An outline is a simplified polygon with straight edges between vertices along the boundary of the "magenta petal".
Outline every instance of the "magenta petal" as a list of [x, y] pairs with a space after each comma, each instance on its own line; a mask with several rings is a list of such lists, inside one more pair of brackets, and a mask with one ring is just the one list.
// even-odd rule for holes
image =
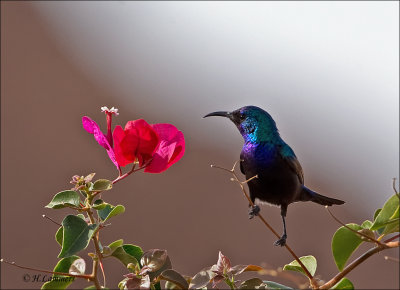
[[160, 138], [160, 140], [170, 141], [176, 136], [177, 132], [180, 132], [176, 127], [171, 124], [161, 123], [159, 124], [153, 124], [151, 125], [154, 130], [156, 131]]
[[172, 165], [178, 161], [183, 155], [185, 150], [185, 145], [183, 133], [174, 126], [170, 124], [153, 124], [152, 127], [156, 131], [160, 138], [160, 143], [158, 148], [154, 154], [153, 159], [149, 165], [145, 168], [145, 172], [155, 173], [159, 173], [166, 170]]
[[93, 134], [95, 139], [99, 144], [100, 145], [106, 149], [110, 149], [110, 146], [106, 138], [102, 132], [101, 131], [97, 123], [90, 118], [86, 116], [85, 115], [82, 119], [82, 123], [83, 127], [88, 133]]
[[85, 115], [82, 119], [82, 123], [83, 127], [88, 133], [93, 134], [95, 139], [98, 143], [100, 145], [106, 149], [109, 157], [116, 167], [118, 167], [118, 163], [116, 161], [115, 155], [113, 150], [110, 145], [107, 139], [102, 132], [99, 127], [97, 123], [90, 118], [86, 116]]
[[169, 166], [168, 162], [169, 160], [168, 155], [170, 155], [167, 149], [166, 151], [164, 146], [163, 148], [161, 142], [160, 145], [158, 149], [154, 155], [152, 160], [150, 164], [146, 167], [144, 171], [146, 172], [155, 173], [159, 173], [166, 170]]
[[112, 148], [106, 150], [110, 159], [118, 169], [119, 166], [116, 160], [115, 154]]
[[83, 117], [82, 118], [82, 123], [83, 127], [88, 133], [93, 134], [94, 132], [94, 128], [97, 124], [90, 118], [86, 116], [85, 116]]

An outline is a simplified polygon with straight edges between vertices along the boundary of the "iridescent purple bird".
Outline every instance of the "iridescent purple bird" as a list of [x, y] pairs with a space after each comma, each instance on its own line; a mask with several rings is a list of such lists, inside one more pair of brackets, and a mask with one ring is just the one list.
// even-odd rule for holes
[[[280, 206], [283, 223], [283, 234], [280, 239], [275, 242], [275, 245], [284, 246], [287, 238], [285, 218], [289, 204], [299, 201], [311, 201], [326, 206], [330, 206], [335, 204], [339, 205], [344, 203], [344, 201], [321, 195], [304, 186], [304, 178], [302, 168], [294, 152], [288, 144], [286, 144], [280, 136], [275, 122], [269, 113], [258, 107], [254, 106], [246, 106], [232, 112], [220, 111], [208, 114], [203, 117], [218, 116], [227, 117], [236, 125], [244, 139], [244, 144], [240, 156], [240, 168], [242, 173], [249, 179], [257, 175], [257, 177], [248, 182], [251, 200], [254, 204], [257, 199], [261, 201]], [[258, 205], [249, 208], [249, 218], [252, 218], [259, 213], [260, 209]]]

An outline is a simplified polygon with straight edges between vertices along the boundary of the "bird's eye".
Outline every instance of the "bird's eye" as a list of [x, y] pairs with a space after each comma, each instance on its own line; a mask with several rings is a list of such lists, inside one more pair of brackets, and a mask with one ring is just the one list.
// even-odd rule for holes
[[240, 120], [244, 120], [245, 118], [245, 114], [241, 113], [239, 115]]

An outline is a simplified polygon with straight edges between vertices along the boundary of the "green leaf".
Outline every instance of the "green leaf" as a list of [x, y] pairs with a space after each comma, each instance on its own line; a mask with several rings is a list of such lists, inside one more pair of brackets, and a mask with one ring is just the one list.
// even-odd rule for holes
[[189, 285], [185, 278], [179, 273], [171, 269], [166, 269], [168, 270], [163, 271], [159, 277], [160, 279], [165, 280], [174, 284], [179, 287], [177, 288], [179, 289], [188, 289]]
[[382, 209], [382, 208], [380, 208], [376, 210], [374, 214], [374, 222], [381, 211]]
[[[52, 281], [47, 282], [42, 285], [41, 289], [65, 289], [74, 281], [73, 277], [58, 275], [53, 275]], [[64, 258], [59, 261], [55, 267], [53, 271], [53, 272], [57, 272], [68, 273], [71, 266], [75, 260], [80, 259], [80, 257], [76, 256], [69, 256], [71, 257]]]
[[[135, 264], [133, 265], [138, 265], [138, 259], [135, 258], [135, 256], [129, 254], [125, 249], [126, 248], [129, 250], [130, 247], [123, 247], [129, 245], [123, 245], [125, 246], [120, 246], [115, 249], [111, 255], [119, 260], [126, 266], [130, 263]], [[134, 245], [130, 245], [128, 246], [132, 246]]]
[[241, 283], [241, 284], [238, 289], [267, 289], [269, 288], [266, 283], [264, 283], [261, 279], [257, 278], [253, 278], [248, 280], [247, 280]]
[[[373, 240], [376, 239], [374, 232], [369, 229], [361, 228], [363, 229], [356, 231], [361, 234], [363, 234], [360, 237], [362, 241], [369, 242], [375, 243], [374, 242]], [[366, 236], [370, 238], [368, 238], [364, 237]]]
[[44, 207], [49, 208], [51, 208], [56, 209], [68, 207], [75, 207], [79, 208], [80, 206], [80, 200], [79, 196], [77, 192], [70, 190], [66, 190], [68, 191], [63, 191], [58, 193], [54, 196], [52, 200], [49, 204]]
[[206, 287], [209, 282], [214, 278], [216, 274], [215, 273], [211, 271], [211, 267], [208, 267], [203, 269], [194, 276], [191, 281], [189, 287], [189, 289], [197, 289], [201, 288]]
[[77, 214], [76, 216], [84, 220], [85, 222], [86, 219], [84, 215], [82, 214]]
[[[334, 258], [336, 264], [339, 270], [342, 271], [346, 263], [352, 254], [359, 246], [363, 242], [360, 236], [343, 226], [342, 225], [335, 233], [332, 239], [332, 251]], [[356, 231], [363, 229], [361, 226], [353, 223], [347, 225], [348, 227]]]
[[287, 286], [271, 281], [263, 281], [266, 285], [267, 283], [268, 289], [294, 289]]
[[384, 229], [383, 234], [387, 235], [388, 234], [392, 233], [399, 232], [399, 224], [400, 226], [399, 219], [399, 208], [398, 206], [394, 214], [392, 215], [387, 223], [387, 225]]
[[100, 179], [95, 181], [90, 189], [90, 191], [99, 191], [110, 190], [112, 187], [112, 181], [105, 179]]
[[362, 228], [365, 229], [370, 229], [373, 223], [369, 220], [365, 220], [361, 225]]
[[386, 226], [386, 224], [395, 213], [399, 206], [399, 199], [397, 195], [394, 195], [388, 199], [384, 205], [382, 209], [376, 217], [376, 218], [373, 224], [370, 229], [372, 230], [376, 230], [385, 226]]
[[[313, 277], [314, 276], [317, 266], [317, 262], [314, 256], [310, 255], [308, 256], [304, 256], [299, 258], [304, 265], [310, 273]], [[290, 263], [291, 264], [286, 264], [283, 269], [284, 270], [296, 271], [301, 273], [307, 276], [305, 272], [298, 262], [295, 260]]]
[[354, 289], [354, 287], [352, 283], [349, 279], [345, 278], [342, 278], [338, 283], [334, 285], [331, 289]]
[[141, 247], [134, 245], [130, 244], [126, 244], [122, 246], [122, 247], [126, 253], [134, 257], [138, 261], [140, 261], [141, 257], [142, 257], [144, 252], [143, 251]]
[[[361, 227], [362, 229], [358, 231], [360, 233], [369, 237], [373, 239], [376, 239], [374, 232], [371, 230], [370, 229], [373, 223], [374, 222], [368, 221], [370, 220], [365, 220], [361, 225]], [[374, 241], [363, 236], [360, 236], [361, 239], [366, 242], [372, 242]]]
[[63, 227], [60, 227], [57, 231], [55, 235], [55, 238], [58, 244], [62, 247], [63, 237]]
[[113, 206], [109, 204], [107, 204], [103, 209], [99, 210], [98, 209], [98, 214], [101, 219], [103, 222], [109, 219], [114, 216], [118, 215], [124, 212], [125, 211], [125, 207], [121, 205]]
[[63, 239], [62, 248], [60, 253], [58, 257], [61, 258], [67, 257], [75, 254], [84, 249], [88, 246], [90, 240], [99, 226], [95, 224], [89, 225], [83, 220], [81, 218], [74, 215], [69, 215], [65, 217], [62, 223], [63, 229]]
[[[380, 208], [376, 210], [374, 214], [374, 222], [381, 211], [382, 209]], [[379, 235], [381, 235], [383, 232], [384, 228], [381, 228], [376, 230]]]
[[107, 204], [108, 203], [105, 203], [102, 199], [98, 199], [95, 201], [94, 202], [92, 207], [97, 210], [100, 210], [105, 208]]
[[108, 246], [111, 250], [112, 252], [119, 247], [123, 245], [123, 239], [118, 239], [120, 240], [117, 240], [108, 245]]

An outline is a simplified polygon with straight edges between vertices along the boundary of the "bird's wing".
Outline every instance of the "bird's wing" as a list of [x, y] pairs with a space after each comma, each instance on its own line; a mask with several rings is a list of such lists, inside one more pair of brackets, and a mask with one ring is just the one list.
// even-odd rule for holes
[[302, 168], [294, 152], [290, 147], [289, 145], [285, 144], [280, 147], [280, 152], [279, 150], [280, 155], [282, 158], [291, 169], [291, 170], [295, 172], [298, 177], [301, 184], [304, 184], [304, 176]]
[[243, 175], [244, 174], [245, 174], [243, 165], [244, 161], [244, 159], [242, 155], [242, 152], [240, 155], [240, 169]]

